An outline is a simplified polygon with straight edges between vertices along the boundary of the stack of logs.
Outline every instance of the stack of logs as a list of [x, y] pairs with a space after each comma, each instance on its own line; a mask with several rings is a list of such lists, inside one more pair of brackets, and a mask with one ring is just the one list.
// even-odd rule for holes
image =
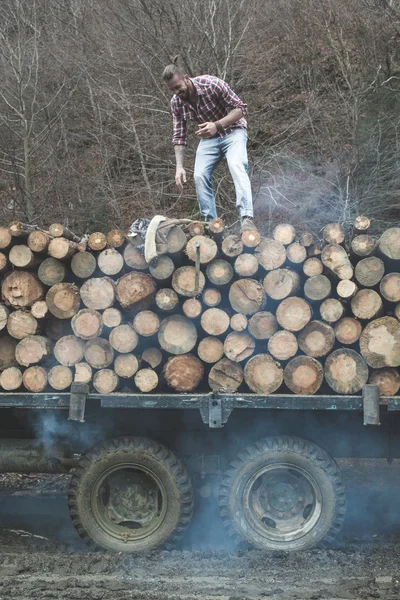
[[345, 232], [339, 223], [326, 225], [321, 243], [308, 233], [297, 235], [290, 223], [276, 226], [271, 236], [263, 238], [255, 231], [246, 231], [241, 235], [231, 235], [220, 218], [208, 224], [196, 222], [170, 228], [163, 253], [155, 265], [147, 265], [142, 251], [143, 239], [129, 239], [118, 229], [106, 234], [96, 232], [82, 239], [60, 224], [53, 224], [47, 230], [17, 222], [0, 228], [0, 271], [2, 302], [0, 306], [0, 389], [9, 392], [23, 388], [34, 393], [49, 390], [67, 391], [73, 381], [86, 382], [96, 393], [171, 391], [186, 393], [191, 391], [252, 392], [263, 396], [279, 391], [297, 394], [333, 393], [357, 394], [367, 382], [378, 384], [382, 395], [395, 395], [400, 388], [400, 228], [389, 228], [377, 239], [368, 233], [371, 224], [367, 217], [357, 217], [351, 232]]

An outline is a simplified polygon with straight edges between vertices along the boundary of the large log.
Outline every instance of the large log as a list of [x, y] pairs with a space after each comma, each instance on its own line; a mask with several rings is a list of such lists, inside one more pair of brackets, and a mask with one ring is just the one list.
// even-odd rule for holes
[[56, 343], [54, 347], [54, 355], [57, 361], [64, 366], [70, 367], [82, 361], [84, 354], [84, 349], [85, 347], [83, 341], [74, 335], [68, 335], [60, 338]]
[[211, 389], [215, 391], [219, 391], [228, 393], [230, 392], [234, 392], [239, 388], [243, 381], [243, 369], [239, 364], [226, 358], [224, 358], [214, 364], [209, 373], [208, 382]]
[[255, 251], [255, 255], [259, 263], [265, 270], [269, 271], [281, 267], [286, 260], [286, 248], [279, 242], [270, 238], [264, 238], [256, 248]]
[[97, 266], [96, 260], [93, 254], [84, 251], [76, 254], [72, 257], [71, 264], [71, 270], [78, 278], [82, 279], [86, 279], [91, 277], [95, 271]]
[[300, 275], [290, 269], [277, 269], [269, 272], [265, 277], [263, 283], [267, 295], [275, 300], [281, 300], [297, 293], [300, 288]]
[[124, 260], [122, 256], [116, 249], [112, 248], [107, 248], [100, 253], [97, 259], [97, 263], [100, 271], [106, 275], [111, 276], [117, 275], [122, 269], [124, 265]]
[[276, 361], [268, 354], [258, 354], [249, 359], [244, 370], [244, 378], [246, 383], [252, 392], [261, 395], [269, 395], [276, 391], [281, 385], [283, 381], [283, 371], [280, 363]]
[[385, 259], [396, 260], [400, 260], [400, 227], [394, 227], [388, 229], [384, 232], [380, 238], [377, 243], [377, 248], [381, 256]]
[[324, 275], [315, 275], [315, 276], [307, 278], [304, 284], [304, 294], [307, 299], [312, 302], [320, 302], [326, 299], [331, 293], [331, 289], [332, 289], [330, 280]]
[[[379, 389], [380, 396], [395, 396], [398, 392], [400, 388], [400, 376], [397, 369], [393, 368], [383, 368], [376, 370], [372, 371], [368, 383], [372, 385], [377, 385]], [[0, 378], [0, 385], [1, 383], [1, 376]]]
[[242, 314], [238, 313], [236, 313], [231, 317], [230, 322], [230, 326], [233, 331], [243, 331], [247, 328], [248, 324], [248, 320], [246, 316]]
[[231, 286], [229, 292], [229, 301], [234, 311], [247, 315], [252, 315], [265, 307], [266, 303], [266, 295], [263, 286], [256, 280], [248, 278], [236, 281]]
[[67, 239], [72, 241], [79, 242], [80, 238], [67, 227], [59, 223], [54, 223], [49, 226], [49, 234], [53, 237], [63, 237]]
[[324, 322], [315, 320], [308, 323], [298, 336], [298, 343], [301, 350], [308, 356], [315, 358], [326, 356], [333, 348], [335, 341], [335, 334], [333, 328]]
[[186, 252], [188, 257], [191, 261], [195, 262], [196, 258], [196, 254], [199, 250], [200, 254], [200, 264], [207, 264], [211, 262], [217, 255], [218, 249], [216, 242], [212, 239], [208, 237], [204, 236], [195, 236], [187, 242], [186, 248]]
[[383, 277], [383, 278], [380, 282], [380, 292], [383, 297], [390, 302], [396, 303], [400, 302], [400, 273], [389, 273]]
[[38, 271], [38, 277], [43, 284], [49, 287], [59, 283], [62, 283], [66, 277], [66, 267], [61, 262], [56, 259], [52, 258], [46, 258], [40, 265]]
[[157, 314], [149, 310], [141, 311], [135, 316], [133, 322], [133, 327], [137, 334], [144, 337], [150, 337], [154, 335], [158, 332], [160, 326], [160, 322], [159, 318]]
[[146, 393], [150, 392], [156, 388], [158, 384], [158, 377], [157, 373], [153, 370], [148, 368], [144, 368], [139, 370], [134, 377], [134, 381], [136, 386], [142, 393]]
[[311, 309], [308, 303], [302, 298], [294, 296], [284, 299], [278, 306], [276, 313], [276, 317], [279, 324], [282, 328], [294, 332], [300, 331], [302, 329], [310, 322], [312, 315]]
[[284, 370], [284, 381], [287, 387], [294, 393], [298, 395], [310, 395], [314, 394], [318, 391], [322, 384], [324, 375], [323, 368], [320, 362], [309, 356], [297, 356], [291, 360], [286, 366]]
[[177, 269], [174, 273], [172, 279], [172, 286], [177, 294], [187, 297], [193, 297], [201, 293], [205, 286], [205, 277], [201, 270], [196, 278], [196, 269], [192, 266], [184, 266]]
[[48, 373], [48, 382], [51, 387], [56, 390], [60, 391], [68, 389], [70, 387], [73, 380], [73, 376], [72, 372], [70, 368], [62, 365], [54, 365]]
[[93, 386], [99, 394], [108, 394], [114, 392], [117, 388], [119, 383], [119, 379], [117, 375], [114, 370], [110, 369], [101, 369], [94, 374], [93, 381]]
[[120, 353], [129, 353], [133, 351], [137, 346], [139, 342], [139, 337], [137, 333], [130, 324], [123, 324], [111, 330], [109, 337], [110, 344], [113, 349]]
[[129, 242], [125, 248], [123, 253], [123, 257], [126, 265], [132, 269], [143, 271], [148, 270], [149, 266], [145, 259], [144, 255], [134, 242]]
[[259, 268], [259, 264], [257, 258], [253, 254], [247, 253], [243, 253], [236, 258], [234, 265], [234, 269], [236, 274], [240, 277], [252, 277], [256, 275]]
[[344, 317], [339, 320], [335, 325], [334, 330], [336, 338], [341, 344], [350, 345], [355, 344], [359, 340], [362, 330], [362, 326], [360, 322], [356, 319], [351, 317]]
[[201, 317], [200, 321], [202, 329], [208, 334], [212, 336], [219, 336], [223, 334], [228, 330], [230, 323], [230, 318], [228, 314], [223, 310], [218, 308], [211, 308], [204, 311]]
[[363, 357], [359, 355], [356, 351], [346, 348], [341, 348], [331, 353], [327, 358], [325, 362], [325, 378], [329, 386], [336, 392], [343, 394], [354, 394], [361, 390], [368, 380], [368, 367]]
[[10, 367], [0, 372], [0, 388], [6, 391], [14, 391], [20, 388], [22, 384], [23, 380], [22, 373], [20, 369], [16, 367]]
[[50, 356], [52, 352], [52, 345], [51, 341], [44, 337], [35, 335], [28, 336], [21, 340], [16, 347], [15, 354], [16, 359], [19, 365], [27, 367], [37, 364], [42, 361], [45, 357]]
[[39, 263], [37, 258], [29, 247], [26, 245], [19, 244], [21, 245], [16, 245], [11, 248], [8, 258], [10, 263], [14, 266], [19, 268], [23, 268], [27, 269], [37, 267]]
[[354, 316], [363, 320], [370, 320], [375, 318], [381, 314], [383, 310], [383, 304], [380, 295], [372, 289], [362, 289], [351, 299], [351, 309]]
[[126, 240], [126, 237], [123, 231], [116, 229], [114, 229], [107, 233], [106, 240], [107, 238], [107, 244], [109, 247], [116, 248], [121, 248], [124, 244]]
[[52, 257], [59, 260], [65, 260], [69, 258], [79, 251], [78, 243], [62, 238], [53, 238], [50, 242], [48, 248], [48, 254]]
[[27, 244], [31, 251], [38, 253], [43, 253], [47, 251], [51, 238], [46, 232], [38, 230], [30, 233], [27, 240]]
[[241, 236], [241, 240], [244, 246], [248, 248], [255, 248], [260, 244], [261, 238], [260, 234], [258, 231], [254, 230], [246, 230], [242, 232]]
[[82, 309], [72, 318], [71, 322], [72, 330], [76, 336], [84, 340], [92, 339], [101, 335], [103, 326], [102, 315], [97, 311], [90, 309]]
[[150, 307], [156, 295], [156, 284], [154, 279], [148, 274], [137, 272], [131, 272], [123, 276], [117, 281], [116, 291], [117, 297], [122, 307], [122, 308], [135, 311], [144, 310]]
[[158, 333], [158, 340], [161, 348], [174, 355], [183, 354], [190, 352], [196, 344], [197, 340], [197, 333], [195, 325], [186, 317], [182, 315], [173, 315], [164, 319], [161, 323]]
[[318, 275], [321, 275], [323, 271], [323, 265], [320, 259], [316, 257], [311, 257], [306, 259], [303, 265], [303, 271], [306, 276], [310, 277]]
[[209, 289], [204, 290], [202, 294], [202, 300], [204, 304], [208, 307], [212, 308], [217, 306], [221, 303], [222, 297], [220, 291], [216, 289], [212, 288], [207, 288]]
[[331, 223], [326, 225], [323, 231], [323, 237], [324, 241], [328, 244], [342, 244], [345, 239], [345, 232], [342, 226], [338, 223]]
[[97, 338], [92, 340], [87, 341], [84, 347], [84, 356], [87, 363], [92, 367], [96, 369], [102, 369], [110, 366], [114, 358], [114, 351], [109, 341], [102, 338]]
[[156, 369], [162, 365], [163, 359], [163, 355], [160, 349], [156, 347], [151, 347], [145, 349], [142, 354], [141, 358], [143, 362], [150, 366], [152, 369]]
[[249, 357], [254, 353], [255, 345], [255, 340], [248, 332], [236, 332], [234, 331], [227, 335], [224, 342], [224, 352], [227, 358], [236, 362], [241, 362]]
[[28, 336], [32, 336], [36, 334], [38, 330], [38, 323], [36, 318], [29, 311], [23, 310], [19, 310], [11, 313], [8, 318], [7, 325], [7, 330], [10, 335], [17, 340], [21, 340]]
[[166, 242], [167, 250], [168, 254], [176, 255], [182, 252], [185, 247], [187, 243], [187, 239], [185, 234], [183, 230], [180, 226], [175, 226], [169, 229]]
[[267, 340], [278, 330], [279, 326], [276, 317], [271, 312], [263, 311], [259, 311], [252, 316], [249, 321], [248, 325], [248, 329], [251, 335], [258, 340]]
[[108, 328], [112, 328], [116, 327], [122, 323], [122, 314], [120, 310], [114, 307], [111, 307], [104, 310], [102, 314], [102, 321], [104, 326]]
[[208, 278], [212, 284], [217, 285], [225, 285], [229, 283], [232, 279], [234, 274], [233, 268], [231, 264], [225, 260], [221, 259], [217, 259], [208, 265], [206, 273]]
[[343, 247], [337, 244], [329, 244], [322, 250], [321, 258], [323, 265], [340, 279], [351, 279], [354, 272], [346, 251]]
[[185, 300], [182, 306], [182, 310], [185, 316], [191, 319], [195, 319], [199, 317], [202, 313], [203, 309], [201, 302], [196, 298], [190, 298]]
[[80, 288], [80, 297], [84, 305], [88, 308], [94, 310], [103, 310], [109, 308], [114, 304], [116, 292], [116, 287], [114, 282], [108, 277], [101, 278], [93, 278], [89, 279], [82, 284]]
[[7, 334], [2, 333], [0, 337], [0, 371], [13, 366], [18, 366], [15, 356], [15, 352], [18, 341]]
[[47, 371], [43, 367], [37, 366], [31, 366], [24, 371], [23, 376], [23, 384], [26, 389], [31, 392], [38, 393], [44, 390], [47, 384]]
[[0, 303], [0, 331], [1, 331], [6, 328], [8, 319], [10, 312], [8, 308], [4, 305]]
[[358, 258], [363, 258], [368, 256], [372, 254], [374, 250], [376, 245], [376, 241], [372, 236], [368, 235], [356, 235], [351, 242], [351, 250], [353, 255]]
[[273, 357], [279, 361], [286, 361], [295, 356], [298, 350], [298, 344], [296, 336], [291, 332], [284, 330], [279, 330], [269, 339], [268, 344], [268, 351]]
[[49, 312], [49, 310], [46, 301], [42, 300], [37, 300], [31, 307], [31, 314], [37, 319], [43, 319], [48, 316]]
[[273, 231], [273, 238], [284, 245], [289, 245], [293, 243], [296, 235], [295, 229], [292, 225], [288, 224], [278, 224]]
[[75, 364], [75, 370], [74, 381], [87, 384], [91, 382], [93, 373], [90, 365], [84, 362], [82, 362]]
[[139, 362], [137, 358], [134, 354], [122, 354], [117, 356], [114, 362], [114, 368], [115, 372], [119, 377], [124, 378], [130, 378], [134, 376], [137, 371], [139, 367]]
[[35, 276], [28, 272], [24, 271], [15, 271], [5, 277], [2, 283], [2, 297], [7, 303], [15, 308], [22, 308], [30, 306], [35, 302], [43, 297], [44, 293], [43, 287], [39, 280]]
[[168, 312], [173, 310], [178, 306], [179, 300], [177, 293], [173, 289], [167, 288], [163, 288], [158, 290], [155, 297], [155, 302], [157, 306], [160, 310]]
[[202, 339], [199, 343], [197, 351], [199, 356], [201, 360], [207, 363], [215, 363], [219, 361], [222, 357], [224, 353], [224, 345], [222, 341], [216, 337], [209, 336]]
[[307, 256], [307, 250], [303, 245], [298, 242], [294, 242], [287, 247], [286, 252], [287, 256], [287, 260], [294, 266], [301, 265], [306, 260]]
[[80, 303], [80, 296], [79, 289], [75, 284], [69, 283], [60, 283], [52, 286], [46, 295], [46, 302], [49, 308], [49, 311], [56, 317], [60, 319], [68, 319], [74, 316], [79, 311]]
[[0, 249], [7, 249], [10, 245], [11, 243], [12, 237], [10, 233], [6, 227], [0, 227]]
[[88, 244], [89, 248], [95, 251], [99, 251], [104, 250], [107, 244], [107, 239], [106, 235], [101, 232], [95, 232], [91, 234], [90, 233], [88, 240]]
[[396, 318], [385, 316], [368, 323], [362, 332], [360, 338], [360, 349], [361, 353], [368, 365], [373, 368], [394, 367], [400, 366], [400, 323]]
[[151, 275], [158, 281], [167, 281], [172, 275], [175, 269], [174, 261], [167, 255], [162, 255], [158, 257], [156, 266], [150, 266], [149, 270]]
[[235, 258], [243, 252], [243, 243], [240, 237], [236, 235], [231, 235], [226, 237], [223, 241], [221, 246], [221, 250], [224, 255], [229, 258]]
[[328, 298], [322, 302], [319, 308], [321, 318], [329, 323], [334, 323], [341, 319], [344, 314], [345, 310], [344, 306], [338, 299], [332, 298]]
[[179, 392], [188, 392], [194, 390], [202, 380], [204, 372], [204, 365], [197, 357], [191, 354], [185, 354], [178, 356], [170, 357], [165, 365], [163, 373], [168, 386]]
[[368, 257], [359, 261], [355, 268], [355, 278], [360, 285], [366, 287], [373, 287], [377, 285], [381, 280], [384, 275], [385, 271], [385, 267], [383, 261], [377, 257]]

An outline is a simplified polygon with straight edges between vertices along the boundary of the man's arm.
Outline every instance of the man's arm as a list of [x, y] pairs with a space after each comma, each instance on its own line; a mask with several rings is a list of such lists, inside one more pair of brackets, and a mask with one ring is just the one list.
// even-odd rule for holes
[[174, 150], [175, 148], [176, 168], [176, 173], [175, 178], [176, 184], [181, 192], [183, 189], [183, 184], [187, 181], [186, 177], [186, 173], [184, 167], [184, 162], [186, 151], [186, 146], [182, 145], [175, 145]]
[[184, 161], [186, 152], [187, 140], [187, 123], [180, 113], [172, 107], [171, 111], [173, 118], [173, 140], [176, 163], [176, 168], [175, 181], [180, 191], [183, 191], [183, 184], [186, 183], [186, 173], [184, 167]]

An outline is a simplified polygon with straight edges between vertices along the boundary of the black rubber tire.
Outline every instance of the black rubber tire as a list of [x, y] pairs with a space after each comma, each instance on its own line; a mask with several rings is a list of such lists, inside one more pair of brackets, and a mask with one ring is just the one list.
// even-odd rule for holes
[[[80, 536], [93, 551], [101, 549], [123, 552], [145, 552], [163, 545], [171, 548], [183, 534], [190, 522], [193, 512], [194, 496], [192, 483], [188, 474], [182, 463], [172, 452], [162, 445], [148, 439], [133, 437], [123, 437], [106, 441], [94, 447], [81, 459], [71, 479], [68, 496], [69, 509], [72, 522]], [[162, 482], [166, 491], [167, 503], [167, 511], [161, 524], [156, 531], [143, 539], [129, 542], [117, 540], [104, 529], [95, 518], [91, 504], [91, 491], [104, 471], [128, 460], [148, 466], [154, 471]]]
[[[219, 500], [221, 517], [230, 535], [243, 539], [256, 548], [263, 550], [299, 551], [313, 547], [322, 541], [331, 543], [342, 526], [346, 509], [346, 494], [340, 471], [334, 459], [319, 447], [302, 439], [291, 437], [271, 437], [252, 444], [237, 454], [228, 467], [221, 481]], [[262, 535], [252, 526], [243, 509], [243, 494], [246, 484], [257, 471], [265, 466], [280, 462], [292, 464], [306, 471], [317, 482], [322, 498], [322, 506], [321, 513], [313, 528], [298, 539], [287, 541], [272, 540]]]

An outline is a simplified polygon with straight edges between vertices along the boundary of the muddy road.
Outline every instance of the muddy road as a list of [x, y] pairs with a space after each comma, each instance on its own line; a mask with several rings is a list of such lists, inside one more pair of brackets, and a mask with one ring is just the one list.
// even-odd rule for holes
[[301, 554], [274, 553], [266, 554], [245, 547], [238, 549], [230, 546], [219, 522], [216, 506], [199, 499], [197, 515], [180, 548], [170, 552], [160, 551], [141, 556], [88, 552], [69, 522], [66, 497], [68, 476], [0, 476], [0, 600], [37, 600], [41, 599], [78, 600], [191, 600], [249, 600], [265, 598], [279, 600], [377, 599], [394, 600], [400, 599], [400, 460], [389, 466], [385, 461], [341, 461], [348, 489], [348, 510], [344, 529], [331, 549], [318, 548]]

